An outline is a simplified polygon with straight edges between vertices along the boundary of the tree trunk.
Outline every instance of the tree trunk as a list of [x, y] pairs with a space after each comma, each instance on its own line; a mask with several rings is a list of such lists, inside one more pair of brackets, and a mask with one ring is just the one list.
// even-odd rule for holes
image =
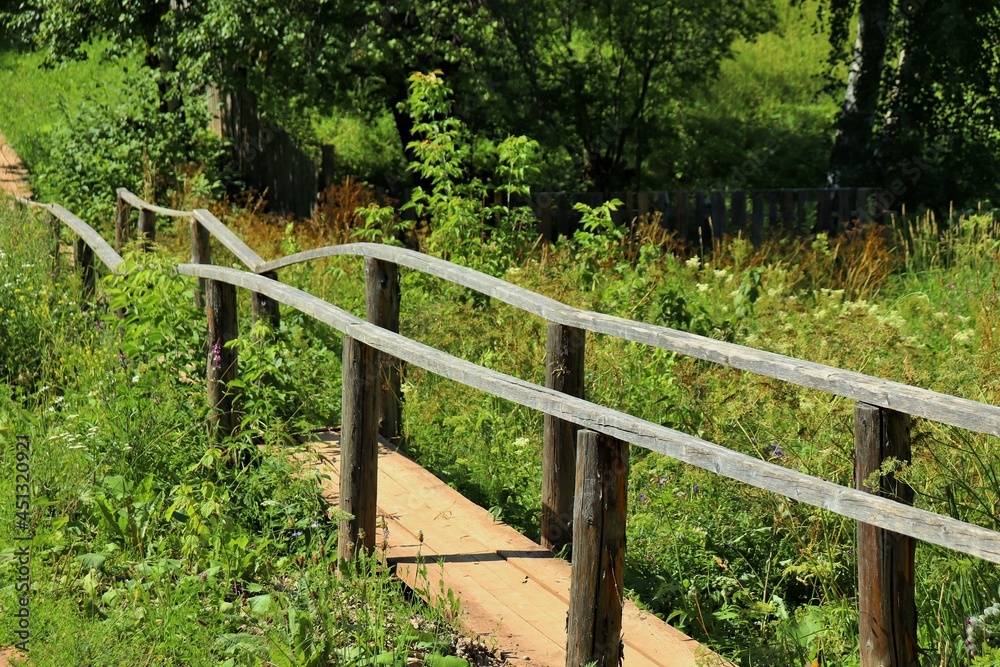
[[865, 185], [860, 181], [872, 178], [872, 138], [873, 124], [880, 97], [882, 73], [890, 26], [891, 0], [861, 0], [858, 17], [857, 34], [844, 102], [838, 122], [837, 132], [830, 162], [829, 184], [838, 186], [849, 185]]

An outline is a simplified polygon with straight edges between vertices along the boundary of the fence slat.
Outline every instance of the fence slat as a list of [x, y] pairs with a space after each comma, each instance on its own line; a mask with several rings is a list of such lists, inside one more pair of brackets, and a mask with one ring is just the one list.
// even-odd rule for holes
[[752, 240], [755, 244], [759, 244], [763, 237], [764, 205], [764, 193], [760, 191], [754, 191], [753, 195], [752, 228]]
[[690, 239], [689, 199], [689, 193], [686, 191], [681, 191], [677, 194], [675, 207], [676, 213], [676, 230], [681, 241], [687, 243]]
[[[917, 629], [914, 581], [916, 539], [859, 522], [857, 526], [859, 617], [861, 667], [916, 667], [918, 663]], [[910, 460], [909, 415], [859, 402], [855, 406], [855, 485], [857, 489], [913, 505], [913, 491], [891, 473], [882, 475], [883, 465], [894, 459], [907, 464]]]
[[[542, 513], [541, 532], [542, 546], [556, 552], [571, 542], [576, 460], [576, 438], [578, 427], [571, 422], [546, 414], [543, 419], [542, 496]], [[546, 387], [580, 398], [584, 397], [584, 371], [586, 331], [549, 322], [547, 329], [546, 356]]]
[[361, 549], [369, 553], [375, 548], [376, 539], [377, 457], [378, 437], [377, 400], [377, 355], [375, 349], [349, 336], [345, 336], [343, 344], [343, 367], [342, 426], [340, 472], [340, 509], [352, 517], [340, 520], [338, 539], [338, 558], [352, 561]]
[[727, 230], [727, 219], [725, 201], [725, 193], [722, 191], [713, 191], [711, 195], [712, 226], [713, 236], [717, 240], [721, 241]]
[[833, 231], [831, 216], [831, 199], [834, 195], [835, 190], [827, 189], [820, 189], [816, 191], [817, 193], [817, 220], [816, 231], [821, 232], [832, 233]]
[[797, 233], [802, 234], [806, 233], [809, 231], [806, 225], [806, 213], [809, 191], [805, 189], [801, 189], [797, 191], [797, 218], [796, 229]]
[[599, 667], [619, 667], [623, 601], [623, 585], [628, 465], [628, 445], [623, 441], [587, 430], [581, 430], [578, 436], [575, 509], [573, 525], [573, 551], [567, 639], [566, 667], [581, 667], [593, 662]]
[[[364, 266], [366, 293], [366, 318], [368, 322], [397, 333], [399, 329], [400, 290], [397, 264], [367, 257]], [[379, 432], [381, 436], [391, 441], [396, 441], [401, 435], [400, 425], [401, 421], [400, 361], [390, 355], [380, 353], [378, 362], [379, 368], [378, 416], [380, 423]]]
[[734, 233], [745, 230], [746, 225], [747, 201], [746, 191], [742, 190], [738, 190], [731, 193], [731, 211], [732, 225]]
[[786, 189], [781, 191], [781, 210], [782, 226], [786, 232], [794, 229], [794, 222], [795, 218], [794, 211], [794, 191]]

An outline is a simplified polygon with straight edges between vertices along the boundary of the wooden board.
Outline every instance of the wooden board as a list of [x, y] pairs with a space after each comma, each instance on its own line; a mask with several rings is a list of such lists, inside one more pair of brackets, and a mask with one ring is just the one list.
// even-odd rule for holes
[[246, 266], [252, 271], [264, 273], [275, 269], [263, 269], [264, 260], [244, 242], [235, 235], [231, 230], [206, 209], [196, 209], [193, 213], [195, 218], [205, 229]]
[[193, 216], [193, 211], [186, 211], [167, 208], [158, 206], [148, 203], [124, 188], [120, 188], [116, 191], [119, 198], [130, 206], [142, 210], [148, 211], [154, 214], [168, 217], [183, 218], [189, 218]]
[[[396, 566], [397, 575], [414, 589], [428, 589], [432, 597], [440, 594], [442, 584], [460, 597], [463, 614], [462, 622], [471, 634], [494, 639], [512, 664], [565, 666], [566, 620], [571, 566], [505, 524], [499, 523], [484, 509], [471, 502], [382, 440], [378, 460], [378, 517], [388, 528], [387, 560]], [[627, 600], [623, 620], [625, 665], [633, 667], [660, 665], [694, 666], [697, 656], [711, 664], [724, 664], [716, 655], [651, 614], [641, 611]], [[339, 433], [321, 433], [301, 456], [316, 457], [323, 473], [331, 476], [324, 483], [324, 495], [336, 503], [339, 480]], [[426, 566], [426, 576], [421, 575], [421, 560]]]

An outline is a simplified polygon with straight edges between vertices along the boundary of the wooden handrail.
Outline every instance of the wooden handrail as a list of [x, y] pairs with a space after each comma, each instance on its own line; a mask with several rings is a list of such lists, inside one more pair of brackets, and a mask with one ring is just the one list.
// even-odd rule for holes
[[155, 214], [169, 217], [182, 218], [189, 218], [193, 215], [193, 211], [186, 211], [167, 208], [148, 203], [125, 188], [117, 188], [116, 193], [119, 198], [131, 206], [138, 209], [149, 211]]
[[482, 367], [364, 321], [325, 301], [300, 290], [252, 273], [209, 265], [180, 264], [176, 270], [183, 275], [222, 282], [263, 294], [325, 323], [352, 338], [416, 366], [465, 385], [676, 459], [720, 475], [872, 525], [1000, 564], [1000, 533], [830, 482], [731, 450], [723, 446], [578, 398]]
[[268, 271], [262, 258], [244, 242], [240, 239], [224, 224], [211, 213], [204, 209], [194, 209], [193, 214], [194, 219], [245, 265], [252, 271], [256, 273], [263, 273]]
[[309, 250], [267, 262], [253, 270], [260, 273], [319, 258], [341, 255], [361, 256], [391, 262], [438, 277], [479, 292], [553, 322], [644, 344], [813, 389], [989, 435], [1000, 436], [1000, 407], [912, 386], [838, 368], [726, 342], [682, 331], [575, 308], [486, 274], [408, 249], [374, 243], [352, 243]]
[[23, 204], [49, 211], [53, 216], [71, 228], [74, 232], [96, 255], [112, 273], [117, 273], [124, 260], [103, 238], [99, 233], [77, 216], [58, 204], [45, 204], [15, 195], [16, 200]]

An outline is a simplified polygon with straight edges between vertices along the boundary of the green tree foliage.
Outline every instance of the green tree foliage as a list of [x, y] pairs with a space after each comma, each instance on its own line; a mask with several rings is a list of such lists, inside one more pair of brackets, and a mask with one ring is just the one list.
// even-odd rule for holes
[[[832, 0], [827, 8], [835, 59], [844, 56], [849, 25], [856, 13], [877, 19], [865, 26], [868, 35], [860, 34], [854, 54], [860, 74], [871, 78], [864, 86], [873, 86], [876, 92], [857, 111], [868, 119], [860, 124], [846, 112], [840, 120], [841, 144], [850, 143], [862, 149], [848, 152], [849, 160], [835, 152], [833, 170], [846, 166], [853, 180], [879, 183], [888, 189], [890, 203], [897, 206], [901, 201], [945, 207], [952, 200], [959, 202], [997, 195], [996, 171], [1000, 164], [1000, 133], [996, 120], [1000, 114], [1000, 98], [995, 87], [1000, 68], [1000, 18], [995, 3], [987, 0], [962, 1]], [[864, 37], [875, 42], [885, 41], [884, 59], [873, 49], [867, 49]]]
[[651, 2], [552, 0], [478, 0], [467, 2], [303, 0], [292, 4], [276, 0], [130, 1], [23, 0], [3, 17], [49, 53], [51, 62], [82, 56], [81, 46], [100, 36], [127, 50], [142, 50], [149, 66], [160, 74], [162, 106], [169, 109], [209, 81], [225, 86], [244, 86], [260, 100], [263, 113], [307, 135], [310, 113], [348, 107], [372, 115], [391, 112], [403, 147], [415, 139], [412, 118], [404, 110], [412, 71], [442, 71], [455, 91], [454, 115], [476, 136], [495, 140], [525, 132], [543, 144], [548, 170], [559, 185], [576, 186], [585, 181], [595, 188], [624, 188], [641, 184], [651, 151], [669, 149], [678, 132], [678, 100], [715, 75], [737, 38], [751, 39], [775, 25], [774, 0], [671, 0]]

